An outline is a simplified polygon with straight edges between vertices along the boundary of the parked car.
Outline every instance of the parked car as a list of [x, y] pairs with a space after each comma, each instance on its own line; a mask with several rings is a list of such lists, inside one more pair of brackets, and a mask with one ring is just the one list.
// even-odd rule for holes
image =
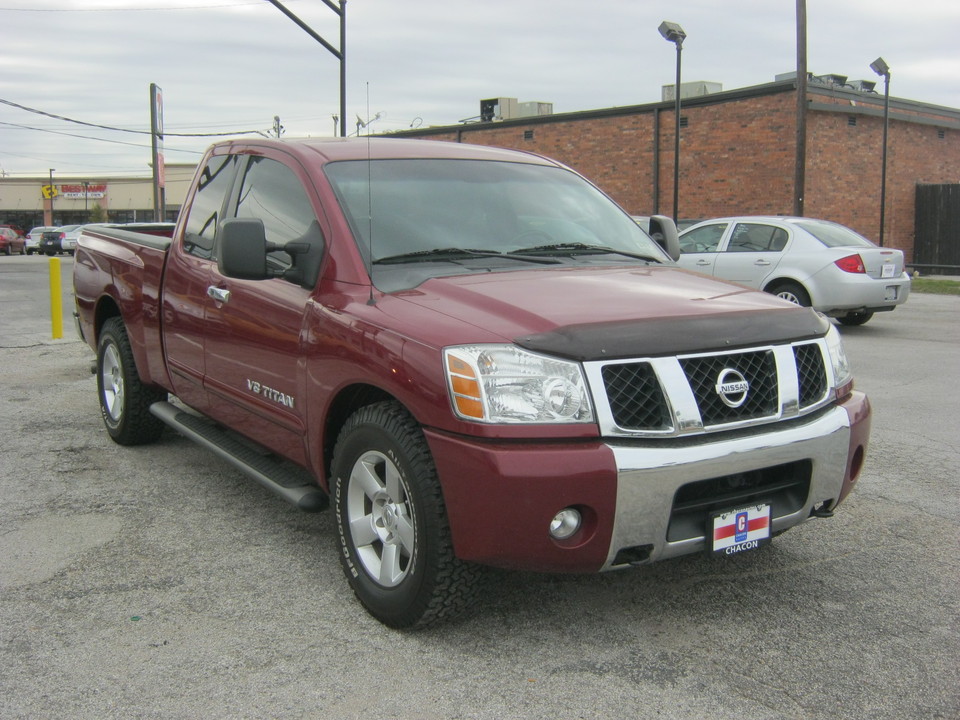
[[78, 224], [62, 226], [42, 233], [41, 237], [40, 250], [50, 256], [63, 253], [73, 254], [76, 247], [76, 242], [79, 236], [82, 225]]
[[802, 306], [809, 306], [848, 325], [863, 325], [875, 312], [890, 311], [907, 300], [910, 290], [910, 277], [904, 270], [903, 251], [878, 246], [849, 228], [833, 222], [811, 218], [750, 216], [713, 219], [696, 224], [680, 233], [680, 266], [766, 291]]
[[16, 253], [21, 255], [25, 253], [25, 239], [14, 231], [8, 227], [0, 227], [0, 252], [6, 255], [10, 255]]
[[43, 252], [40, 247], [42, 233], [56, 230], [57, 228], [53, 226], [39, 226], [30, 230], [26, 237], [26, 252], [29, 256], [35, 253], [39, 254]]

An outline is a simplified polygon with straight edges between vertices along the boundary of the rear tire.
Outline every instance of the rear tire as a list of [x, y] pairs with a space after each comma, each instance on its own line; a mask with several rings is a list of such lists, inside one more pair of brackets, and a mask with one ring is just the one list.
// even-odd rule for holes
[[861, 312], [850, 313], [844, 316], [839, 317], [837, 321], [846, 326], [859, 326], [864, 324], [872, 318], [874, 313], [869, 311]]
[[422, 627], [458, 616], [474, 604], [482, 569], [459, 560], [454, 554], [450, 529], [435, 466], [419, 424], [397, 402], [382, 402], [359, 409], [347, 421], [336, 443], [332, 468], [332, 492], [338, 531], [338, 554], [348, 582], [368, 612], [383, 623], [394, 628]]
[[149, 412], [151, 403], [167, 400], [167, 393], [161, 389], [145, 385], [138, 375], [131, 346], [122, 320], [117, 316], [106, 321], [101, 330], [97, 356], [97, 379], [99, 404], [106, 429], [111, 438], [120, 445], [135, 445], [151, 443], [159, 438], [165, 425]]
[[771, 287], [766, 291], [780, 298], [804, 307], [808, 307], [812, 304], [809, 295], [805, 289], [797, 283], [789, 282], [783, 282]]

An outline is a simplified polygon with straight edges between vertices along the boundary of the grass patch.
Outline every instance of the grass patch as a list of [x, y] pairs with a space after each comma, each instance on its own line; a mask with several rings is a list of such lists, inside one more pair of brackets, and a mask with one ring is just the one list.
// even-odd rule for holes
[[911, 291], [914, 292], [947, 295], [960, 295], [960, 281], [941, 279], [929, 277], [912, 278]]

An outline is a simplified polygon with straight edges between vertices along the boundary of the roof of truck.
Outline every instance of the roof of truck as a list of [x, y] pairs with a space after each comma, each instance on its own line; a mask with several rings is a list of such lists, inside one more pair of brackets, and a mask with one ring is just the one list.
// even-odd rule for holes
[[348, 160], [432, 158], [451, 159], [492, 160], [552, 165], [558, 164], [541, 156], [531, 153], [494, 147], [461, 143], [404, 138], [361, 137], [357, 138], [299, 138], [236, 140], [223, 142], [218, 145], [236, 148], [243, 147], [275, 147], [316, 161], [316, 156], [320, 156], [325, 162]]

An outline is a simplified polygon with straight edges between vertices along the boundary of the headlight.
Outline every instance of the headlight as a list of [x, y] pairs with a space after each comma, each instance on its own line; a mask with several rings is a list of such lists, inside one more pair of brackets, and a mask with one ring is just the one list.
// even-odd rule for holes
[[512, 345], [475, 345], [452, 347], [444, 350], [445, 372], [454, 410], [463, 419], [488, 423], [585, 423], [594, 421], [584, 378], [579, 364], [535, 354]]
[[851, 368], [844, 349], [841, 337], [836, 327], [832, 323], [825, 339], [832, 366], [834, 382], [834, 387], [840, 389], [852, 382], [853, 378]]

